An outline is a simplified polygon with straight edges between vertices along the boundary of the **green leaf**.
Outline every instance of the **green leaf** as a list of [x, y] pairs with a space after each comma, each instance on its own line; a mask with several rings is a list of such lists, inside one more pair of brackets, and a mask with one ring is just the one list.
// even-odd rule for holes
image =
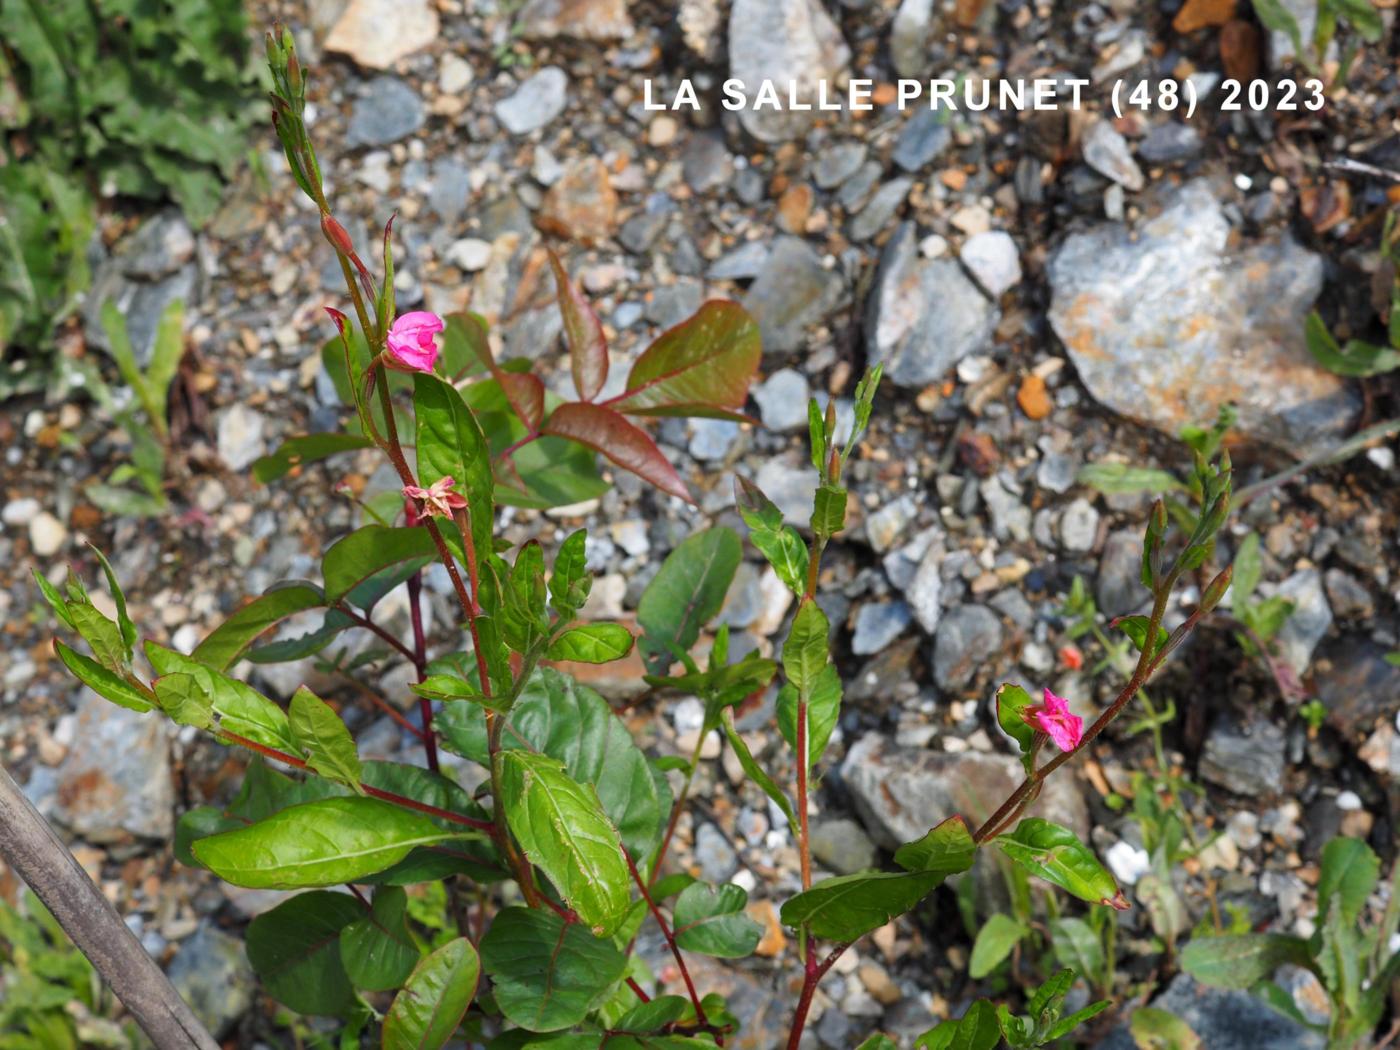
[[265, 643], [247, 651], [245, 657], [255, 664], [268, 664], [298, 660], [317, 654], [326, 648], [339, 634], [355, 625], [355, 621], [347, 614], [339, 609], [328, 609], [319, 627], [302, 635]]
[[196, 660], [222, 671], [231, 667], [258, 637], [282, 620], [297, 613], [324, 605], [325, 598], [321, 589], [311, 584], [298, 582], [274, 587], [239, 609], [199, 643], [191, 655]]
[[[1320, 366], [1340, 376], [1359, 378], [1374, 376], [1400, 368], [1400, 351], [1354, 339], [1341, 346], [1328, 330], [1320, 315], [1314, 310], [1305, 321], [1306, 344], [1309, 351]], [[1377, 18], [1375, 26], [1380, 27], [1378, 15], [1370, 5], [1369, 0], [1359, 0], [1359, 4]]]
[[898, 1050], [898, 1044], [882, 1033], [875, 1033], [870, 1036], [859, 1045], [855, 1050]]
[[192, 726], [199, 729], [209, 729], [213, 720], [212, 698], [201, 687], [193, 676], [182, 672], [158, 677], [153, 684], [160, 708], [177, 724]]
[[591, 590], [592, 578], [586, 567], [586, 530], [580, 529], [571, 534], [561, 545], [555, 559], [553, 572], [548, 584], [551, 603], [556, 613], [563, 619], [571, 619], [586, 602]]
[[102, 567], [117, 614], [117, 622], [124, 647], [125, 663], [130, 664], [137, 638], [137, 629], [128, 614], [125, 598], [114, 571], [106, 556], [96, 547], [89, 544], [90, 548]]
[[490, 454], [482, 429], [456, 389], [449, 383], [433, 375], [419, 372], [414, 374], [414, 402], [417, 432], [417, 463], [420, 485], [425, 488], [444, 477], [451, 476], [455, 483], [454, 491], [467, 499], [472, 539], [479, 556], [491, 549], [494, 515], [493, 479]]
[[154, 707], [149, 696], [126, 679], [107, 669], [91, 658], [76, 651], [56, 638], [53, 643], [56, 653], [67, 669], [86, 685], [105, 699], [122, 707], [139, 712], [149, 711]]
[[831, 536], [839, 532], [845, 527], [848, 495], [847, 490], [839, 486], [824, 484], [817, 489], [810, 524], [812, 531], [819, 536]]
[[742, 410], [749, 387], [762, 355], [759, 327], [738, 303], [716, 300], [705, 303], [695, 315], [661, 335], [636, 361], [629, 375], [625, 394], [612, 405], [620, 412], [636, 415], [704, 415], [719, 410]]
[[814, 936], [841, 942], [852, 941], [912, 909], [947, 877], [948, 872], [932, 870], [900, 873], [882, 872], [867, 872], [824, 879], [784, 903], [780, 912], [782, 923], [794, 928], [806, 925]]
[[1339, 903], [1343, 922], [1350, 925], [1357, 922], [1370, 896], [1375, 890], [1379, 878], [1380, 862], [1376, 855], [1364, 841], [1349, 837], [1335, 837], [1324, 846], [1318, 885], [1318, 915], [1327, 915], [1334, 899]]
[[1047, 1037], [1048, 1042], [1063, 1038], [1076, 1028], [1108, 1009], [1114, 1005], [1111, 1000], [1101, 1000], [1083, 1008], [1060, 1020], [1050, 1027]]
[[1000, 1045], [1002, 1034], [995, 1007], [984, 998], [973, 1002], [961, 1019], [945, 1021], [919, 1037], [914, 1044], [916, 1050], [993, 1050]]
[[1073, 916], [1049, 920], [1049, 928], [1056, 956], [1063, 966], [1070, 967], [1093, 983], [1103, 970], [1105, 960], [1103, 945], [1095, 931], [1082, 919]]
[[427, 529], [421, 526], [396, 528], [377, 525], [369, 525], [356, 530], [335, 543], [325, 554], [322, 565], [326, 603], [334, 605], [345, 598], [354, 588], [373, 575], [389, 567], [408, 560], [436, 556], [437, 549]]
[[1018, 685], [1007, 683], [1000, 686], [995, 695], [996, 712], [999, 727], [1017, 742], [1023, 756], [1029, 754], [1033, 745], [1035, 730], [1024, 720], [1024, 712], [1035, 703], [1025, 689]]
[[295, 752], [296, 746], [285, 712], [276, 704], [247, 685], [193, 659], [148, 640], [145, 644], [146, 655], [159, 675], [188, 674], [209, 697], [213, 711], [218, 717], [218, 727], [221, 732], [236, 735], [284, 752]]
[[[817, 677], [808, 701], [807, 712], [808, 725], [807, 756], [809, 771], [822, 756], [838, 721], [842, 696], [842, 685], [839, 673], [834, 664], [828, 664]], [[797, 747], [796, 736], [798, 692], [790, 683], [780, 689], [776, 703], [776, 716], [778, 727], [784, 738], [795, 751]]]
[[[530, 652], [537, 641], [542, 640], [549, 630], [549, 620], [546, 605], [546, 590], [543, 555], [539, 543], [532, 541], [523, 545], [518, 553], [504, 590], [499, 621], [502, 637], [511, 650], [523, 655]], [[498, 676], [492, 674], [493, 684]]]
[[31, 569], [31, 574], [44, 597], [51, 607], [57, 617], [71, 629], [77, 629], [68, 607], [68, 602], [51, 582], [36, 569]]
[[980, 980], [992, 972], [1008, 958], [1014, 948], [1030, 931], [1028, 927], [1006, 914], [998, 912], [989, 916], [976, 936], [970, 957], [968, 973], [975, 980]]
[[1203, 983], [1226, 988], [1247, 989], [1269, 976], [1283, 963], [1310, 967], [1310, 955], [1307, 942], [1297, 937], [1274, 934], [1245, 934], [1197, 938], [1189, 942], [1181, 953], [1181, 962], [1184, 969]]
[[420, 961], [391, 1005], [384, 1022], [382, 1047], [386, 1050], [437, 1050], [453, 1038], [476, 993], [481, 965], [476, 951], [465, 937], [458, 937], [439, 948]]
[[287, 439], [271, 454], [259, 458], [252, 465], [253, 476], [260, 484], [268, 484], [283, 477], [295, 469], [344, 452], [373, 447], [373, 441], [365, 435], [332, 432], [298, 436]]
[[630, 652], [634, 639], [630, 632], [621, 625], [613, 623], [594, 623], [575, 627], [566, 631], [551, 644], [547, 652], [547, 657], [552, 660], [566, 660], [597, 664], [605, 663], [621, 659]]
[[342, 929], [360, 917], [364, 908], [349, 894], [318, 891], [295, 896], [254, 919], [248, 928], [246, 938], [248, 959], [270, 996], [299, 1013], [315, 1015], [337, 1015], [348, 1009], [354, 994], [341, 960], [338, 938]]
[[1262, 562], [1259, 534], [1251, 532], [1241, 542], [1233, 562], [1230, 593], [1231, 599], [1231, 610], [1238, 619], [1249, 605], [1262, 574]]
[[510, 907], [498, 912], [481, 943], [482, 966], [492, 981], [496, 1005], [510, 1022], [533, 1032], [554, 1032], [582, 1022], [607, 996], [626, 971], [627, 960], [609, 939], [592, 937], [580, 923], [565, 924], [562, 918], [547, 910]]
[[803, 698], [809, 698], [817, 685], [818, 679], [829, 663], [829, 621], [814, 599], [806, 598], [799, 606], [782, 651], [783, 669], [788, 681]]
[[908, 871], [935, 871], [947, 876], [969, 870], [974, 862], [977, 847], [962, 817], [955, 815], [942, 821], [919, 839], [902, 845], [895, 851], [894, 861]]
[[1059, 886], [1080, 899], [1121, 909], [1128, 907], [1115, 881], [1089, 848], [1083, 845], [1069, 829], [1040, 818], [1024, 818], [1014, 831], [997, 837], [996, 842], [1015, 862], [1032, 874]]
[[289, 807], [254, 825], [196, 841], [192, 850], [199, 861], [228, 882], [250, 888], [293, 889], [357, 881], [399, 863], [413, 847], [434, 844], [453, 838], [426, 816], [376, 799], [361, 797], [333, 797]]
[[798, 825], [791, 803], [786, 794], [756, 761], [734, 724], [732, 710], [726, 708], [722, 715], [722, 724], [728, 740], [744, 771], [782, 811], [790, 827], [795, 829]]
[[[1112, 622], [1111, 626], [1122, 631], [1128, 636], [1134, 647], [1138, 652], [1142, 651], [1147, 640], [1147, 634], [1151, 624], [1150, 617], [1143, 615], [1131, 615], [1117, 618]], [[1155, 641], [1151, 648], [1153, 653], [1158, 653], [1169, 637], [1169, 632], [1159, 624], [1157, 628]]]
[[344, 723], [332, 708], [303, 686], [292, 697], [289, 713], [290, 728], [300, 756], [305, 758], [309, 767], [322, 777], [350, 788], [356, 792], [360, 791], [361, 767], [355, 743]]
[[1077, 482], [1107, 494], [1131, 494], [1143, 492], [1157, 494], [1186, 490], [1186, 486], [1167, 471], [1112, 462], [1087, 464], [1079, 470]]
[[744, 889], [732, 883], [716, 886], [696, 882], [687, 887], [679, 896], [673, 909], [674, 935], [680, 948], [719, 958], [744, 958], [752, 953], [763, 936], [763, 928], [744, 913], [748, 895]]
[[596, 791], [571, 779], [564, 771], [564, 763], [544, 755], [509, 749], [498, 755], [503, 810], [511, 831], [530, 862], [542, 870], [583, 923], [600, 936], [612, 935], [624, 918], [630, 902], [629, 873], [617, 832], [604, 812]]
[[701, 627], [719, 613], [742, 556], [742, 542], [732, 529], [718, 526], [690, 536], [670, 553], [643, 593], [637, 609], [638, 622], [645, 633], [638, 645], [649, 674], [664, 674], [679, 652], [688, 652], [698, 638]]
[[123, 674], [129, 669], [130, 660], [122, 633], [117, 623], [104, 615], [84, 597], [84, 601], [71, 601], [67, 603], [67, 610], [80, 636], [89, 644], [98, 663], [114, 673]]
[[371, 910], [343, 928], [339, 940], [341, 961], [352, 984], [357, 988], [369, 991], [384, 991], [399, 988], [409, 976], [420, 958], [420, 951], [407, 924], [407, 895], [401, 887], [387, 886], [376, 890]]
[[1130, 1033], [1135, 1044], [1142, 1050], [1198, 1050], [1201, 1046], [1200, 1039], [1184, 1020], [1164, 1009], [1153, 1007], [1140, 1007], [1133, 1014], [1129, 1024]]
[[781, 510], [753, 483], [741, 476], [735, 476], [735, 498], [742, 517], [751, 530], [750, 539], [770, 563], [781, 580], [798, 596], [805, 594], [809, 562], [809, 552], [799, 533], [792, 526], [784, 524]]

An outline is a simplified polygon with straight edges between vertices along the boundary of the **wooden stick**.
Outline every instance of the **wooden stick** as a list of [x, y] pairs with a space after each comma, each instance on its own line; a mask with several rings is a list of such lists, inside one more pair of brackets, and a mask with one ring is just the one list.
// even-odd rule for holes
[[5, 769], [0, 766], [0, 857], [27, 883], [154, 1043], [157, 1050], [219, 1050], [219, 1045], [199, 1021], [112, 906], [28, 800]]

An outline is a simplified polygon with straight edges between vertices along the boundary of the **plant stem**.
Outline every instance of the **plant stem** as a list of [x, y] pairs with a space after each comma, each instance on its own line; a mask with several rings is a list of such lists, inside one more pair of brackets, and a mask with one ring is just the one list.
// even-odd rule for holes
[[821, 963], [817, 963], [814, 954], [808, 951], [803, 984], [787, 1045], [787, 1050], [796, 1050], [799, 1046], [813, 998], [819, 981], [849, 946], [847, 942], [835, 946]]
[[695, 1009], [698, 1021], [703, 1025], [709, 1024], [691, 976], [676, 941], [673, 933], [650, 894], [648, 887], [629, 852], [623, 846], [622, 851], [634, 881], [658, 926], [677, 964]]
[[[360, 787], [366, 795], [457, 824], [479, 830], [490, 831], [493, 827], [492, 823], [460, 814], [366, 784], [361, 783]], [[231, 742], [297, 769], [306, 770], [308, 766], [306, 761], [299, 757], [220, 728], [218, 735]]]
[[808, 795], [808, 708], [806, 695], [800, 695], [797, 704], [796, 722], [797, 794], [796, 803], [799, 826], [799, 847], [802, 884], [804, 891], [811, 889], [811, 864], [809, 834]]
[[698, 764], [706, 733], [702, 731], [691, 756], [690, 764], [681, 790], [673, 807], [661, 842], [651, 866], [650, 874], [647, 881], [648, 887], [654, 884], [659, 874], [679, 819], [687, 800]]
[[[407, 584], [417, 677], [420, 683], [426, 678], [426, 639], [423, 622], [421, 604], [422, 577], [421, 570], [409, 577]], [[428, 768], [436, 773], [440, 769], [434, 730], [432, 726], [433, 713], [431, 700], [426, 697], [419, 697], [419, 708], [422, 725], [422, 739]]]
[[397, 651], [417, 667], [421, 667], [414, 652], [391, 634], [366, 616], [362, 616], [356, 613], [342, 601], [334, 607], [353, 621], [356, 625], [368, 630]]

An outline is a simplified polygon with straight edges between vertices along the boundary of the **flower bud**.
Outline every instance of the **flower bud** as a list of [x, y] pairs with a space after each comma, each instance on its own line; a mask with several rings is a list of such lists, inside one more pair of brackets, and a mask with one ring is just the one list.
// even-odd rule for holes
[[1232, 577], [1232, 567], [1226, 567], [1208, 584], [1201, 598], [1201, 608], [1203, 612], [1209, 612], [1217, 606], [1224, 596], [1230, 585]]
[[321, 220], [321, 227], [324, 235], [338, 253], [349, 256], [354, 254], [354, 247], [348, 232], [335, 218], [328, 214], [323, 214]]

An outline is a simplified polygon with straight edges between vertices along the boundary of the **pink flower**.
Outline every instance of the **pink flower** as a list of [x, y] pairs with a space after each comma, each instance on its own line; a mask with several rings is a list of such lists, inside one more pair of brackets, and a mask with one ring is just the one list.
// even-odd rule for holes
[[398, 317], [392, 325], [387, 337], [387, 347], [394, 360], [403, 370], [428, 372], [432, 371], [439, 352], [434, 336], [444, 329], [444, 321], [438, 315], [425, 311], [414, 311]]
[[1082, 719], [1070, 712], [1068, 702], [1045, 688], [1044, 693], [1044, 704], [1025, 709], [1022, 716], [1027, 723], [1036, 729], [1047, 734], [1061, 751], [1068, 752], [1077, 747], [1082, 737]]
[[420, 517], [440, 516], [450, 519], [454, 516], [454, 510], [467, 508], [467, 500], [460, 494], [450, 491], [456, 483], [451, 476], [446, 476], [433, 483], [428, 489], [412, 485], [404, 486], [403, 491], [404, 495], [415, 504], [415, 509]]

